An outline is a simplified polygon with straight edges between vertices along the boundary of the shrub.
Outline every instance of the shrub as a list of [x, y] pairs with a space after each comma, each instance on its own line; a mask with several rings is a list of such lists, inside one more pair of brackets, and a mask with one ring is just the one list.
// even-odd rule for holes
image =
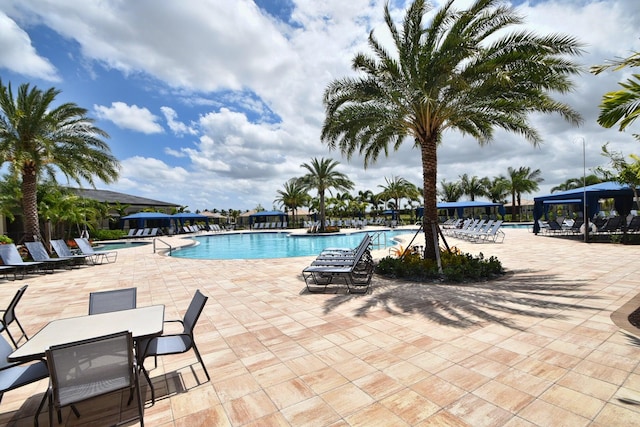
[[[501, 263], [496, 257], [485, 258], [481, 252], [477, 257], [452, 248], [452, 252], [444, 251], [440, 254], [444, 278], [455, 282], [484, 280], [495, 277], [504, 273]], [[383, 275], [417, 281], [423, 281], [443, 278], [438, 271], [438, 266], [436, 260], [422, 259], [421, 255], [407, 253], [403, 258], [386, 257], [380, 260], [376, 266], [376, 273]]]
[[95, 230], [92, 234], [92, 240], [116, 240], [125, 237], [127, 233], [123, 230], [112, 230], [101, 229]]

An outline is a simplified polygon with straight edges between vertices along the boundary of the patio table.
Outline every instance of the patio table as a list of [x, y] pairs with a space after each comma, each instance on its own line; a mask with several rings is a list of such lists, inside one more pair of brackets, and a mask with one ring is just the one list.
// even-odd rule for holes
[[54, 345], [63, 344], [102, 336], [123, 331], [130, 331], [134, 339], [147, 338], [161, 335], [163, 331], [164, 315], [164, 305], [154, 305], [140, 308], [54, 320], [50, 322], [25, 343], [8, 356], [8, 361], [17, 362], [38, 359], [44, 357], [47, 349]]

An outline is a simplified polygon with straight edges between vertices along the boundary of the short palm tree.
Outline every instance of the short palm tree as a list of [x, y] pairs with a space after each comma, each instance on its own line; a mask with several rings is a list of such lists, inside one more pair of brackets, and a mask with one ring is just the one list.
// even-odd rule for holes
[[466, 174], [463, 174], [460, 178], [460, 186], [462, 190], [463, 195], [468, 195], [471, 201], [475, 201], [476, 197], [481, 197], [486, 195], [487, 191], [488, 180], [485, 178], [480, 178], [476, 176], [470, 177]]
[[108, 138], [107, 133], [95, 126], [92, 119], [87, 117], [87, 111], [73, 103], [64, 103], [54, 108], [53, 103], [60, 92], [53, 88], [43, 91], [36, 87], [30, 88], [29, 84], [20, 85], [15, 99], [10, 85], [4, 86], [0, 80], [0, 159], [3, 163], [8, 162], [10, 172], [21, 178], [22, 202], [25, 239], [32, 240], [40, 234], [37, 198], [38, 179], [44, 174], [54, 181], [57, 170], [80, 185], [83, 180], [94, 186], [94, 176], [107, 183], [117, 180], [120, 165], [102, 138]]
[[509, 178], [507, 178], [508, 184], [512, 197], [512, 221], [515, 217], [516, 202], [517, 204], [517, 214], [519, 220], [521, 209], [521, 195], [524, 194], [531, 193], [539, 189], [539, 184], [545, 179], [541, 178], [541, 170], [539, 169], [532, 171], [530, 167], [522, 167], [515, 169], [509, 166], [508, 171]]
[[378, 185], [382, 190], [379, 194], [382, 200], [392, 200], [393, 202], [394, 210], [400, 208], [400, 200], [405, 198], [410, 199], [414, 199], [418, 197], [418, 188], [413, 184], [404, 178], [395, 176], [392, 176], [391, 180], [385, 177], [386, 185]]
[[363, 154], [365, 166], [376, 161], [380, 154], [387, 154], [391, 145], [395, 151], [407, 137], [421, 154], [425, 211], [424, 216], [426, 247], [425, 257], [435, 259], [438, 245], [435, 227], [437, 223], [437, 149], [446, 130], [457, 130], [474, 138], [482, 145], [493, 140], [494, 128], [501, 128], [522, 135], [536, 146], [542, 138], [527, 120], [530, 113], [557, 113], [573, 124], [581, 123], [581, 116], [569, 106], [552, 98], [551, 92], [565, 93], [574, 88], [570, 76], [580, 73], [580, 67], [569, 58], [581, 53], [581, 46], [575, 39], [562, 35], [539, 36], [529, 31], [505, 33], [500, 31], [523, 22], [513, 9], [500, 0], [476, 0], [467, 10], [453, 10], [453, 0], [448, 0], [425, 27], [421, 22], [429, 8], [426, 0], [415, 0], [408, 8], [401, 30], [393, 21], [387, 4], [385, 8], [385, 20], [393, 41], [393, 51], [379, 42], [372, 32], [369, 37], [369, 45], [375, 56], [358, 53], [353, 60], [353, 67], [361, 75], [335, 80], [327, 86], [324, 96], [326, 116], [322, 131], [322, 140], [331, 148], [338, 148], [349, 159], [354, 153]]
[[352, 181], [344, 174], [335, 169], [340, 163], [332, 159], [322, 158], [321, 159], [313, 158], [309, 164], [305, 163], [300, 166], [307, 170], [306, 174], [300, 178], [300, 183], [305, 190], [316, 190], [319, 198], [319, 210], [321, 225], [321, 231], [325, 231], [326, 226], [325, 221], [325, 192], [329, 191], [333, 188], [339, 191], [345, 191], [353, 189], [354, 185]]
[[296, 216], [298, 208], [305, 205], [310, 197], [305, 191], [298, 178], [292, 178], [283, 184], [283, 189], [277, 191], [278, 196], [274, 201], [274, 203], [279, 203], [281, 207], [284, 207], [288, 209], [292, 212], [292, 222], [296, 224]]
[[463, 195], [463, 191], [461, 187], [459, 182], [449, 182], [443, 179], [440, 183], [441, 190], [438, 192], [441, 201], [448, 202], [455, 202], [459, 200]]
[[488, 184], [486, 190], [486, 194], [490, 199], [493, 203], [504, 203], [509, 193], [509, 183], [507, 179], [503, 176], [497, 176], [492, 179], [488, 179]]

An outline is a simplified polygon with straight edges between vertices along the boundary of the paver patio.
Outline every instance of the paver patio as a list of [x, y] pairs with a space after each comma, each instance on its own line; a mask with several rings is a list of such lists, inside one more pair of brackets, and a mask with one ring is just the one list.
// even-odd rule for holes
[[[301, 272], [313, 257], [264, 260], [189, 260], [153, 254], [150, 246], [120, 250], [117, 262], [0, 283], [0, 307], [7, 305], [19, 285], [30, 284], [16, 312], [30, 336], [52, 319], [86, 314], [91, 291], [137, 286], [137, 305], [166, 304], [166, 319], [181, 318], [196, 288], [210, 297], [196, 329], [196, 340], [213, 381], [207, 382], [192, 352], [159, 358], [157, 370], [150, 359], [146, 363], [156, 388], [156, 404], [152, 407], [148, 390], [144, 421], [151, 426], [336, 426], [340, 425], [485, 426], [617, 426], [638, 424], [640, 412], [640, 339], [614, 324], [610, 316], [640, 292], [640, 246], [594, 244], [535, 235], [524, 229], [507, 229], [504, 244], [474, 244], [451, 238], [448, 243], [468, 252], [497, 256], [510, 273], [500, 280], [473, 284], [403, 283], [374, 277], [369, 295], [307, 294]], [[135, 407], [126, 407], [127, 396], [115, 395], [77, 406], [83, 416], [79, 420], [68, 410], [63, 412], [66, 425], [111, 425], [136, 413]], [[33, 416], [47, 385], [45, 380], [5, 394], [0, 407], [0, 425], [33, 425]], [[388, 253], [388, 249], [373, 252], [376, 259]], [[180, 238], [162, 238], [180, 245]], [[43, 413], [39, 425], [48, 425]]]

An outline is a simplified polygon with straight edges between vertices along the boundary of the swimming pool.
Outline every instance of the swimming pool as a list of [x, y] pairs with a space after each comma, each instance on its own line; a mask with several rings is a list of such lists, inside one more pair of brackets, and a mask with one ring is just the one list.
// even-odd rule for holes
[[[185, 247], [173, 251], [172, 256], [176, 257], [198, 259], [259, 259], [315, 256], [327, 247], [355, 247], [360, 243], [366, 231], [344, 234], [320, 235], [292, 235], [286, 232], [276, 233], [230, 233], [193, 237], [199, 243], [194, 246]], [[390, 230], [382, 232], [380, 240], [382, 247], [396, 245], [393, 237], [403, 234], [412, 234], [418, 230], [404, 229], [402, 230]]]

